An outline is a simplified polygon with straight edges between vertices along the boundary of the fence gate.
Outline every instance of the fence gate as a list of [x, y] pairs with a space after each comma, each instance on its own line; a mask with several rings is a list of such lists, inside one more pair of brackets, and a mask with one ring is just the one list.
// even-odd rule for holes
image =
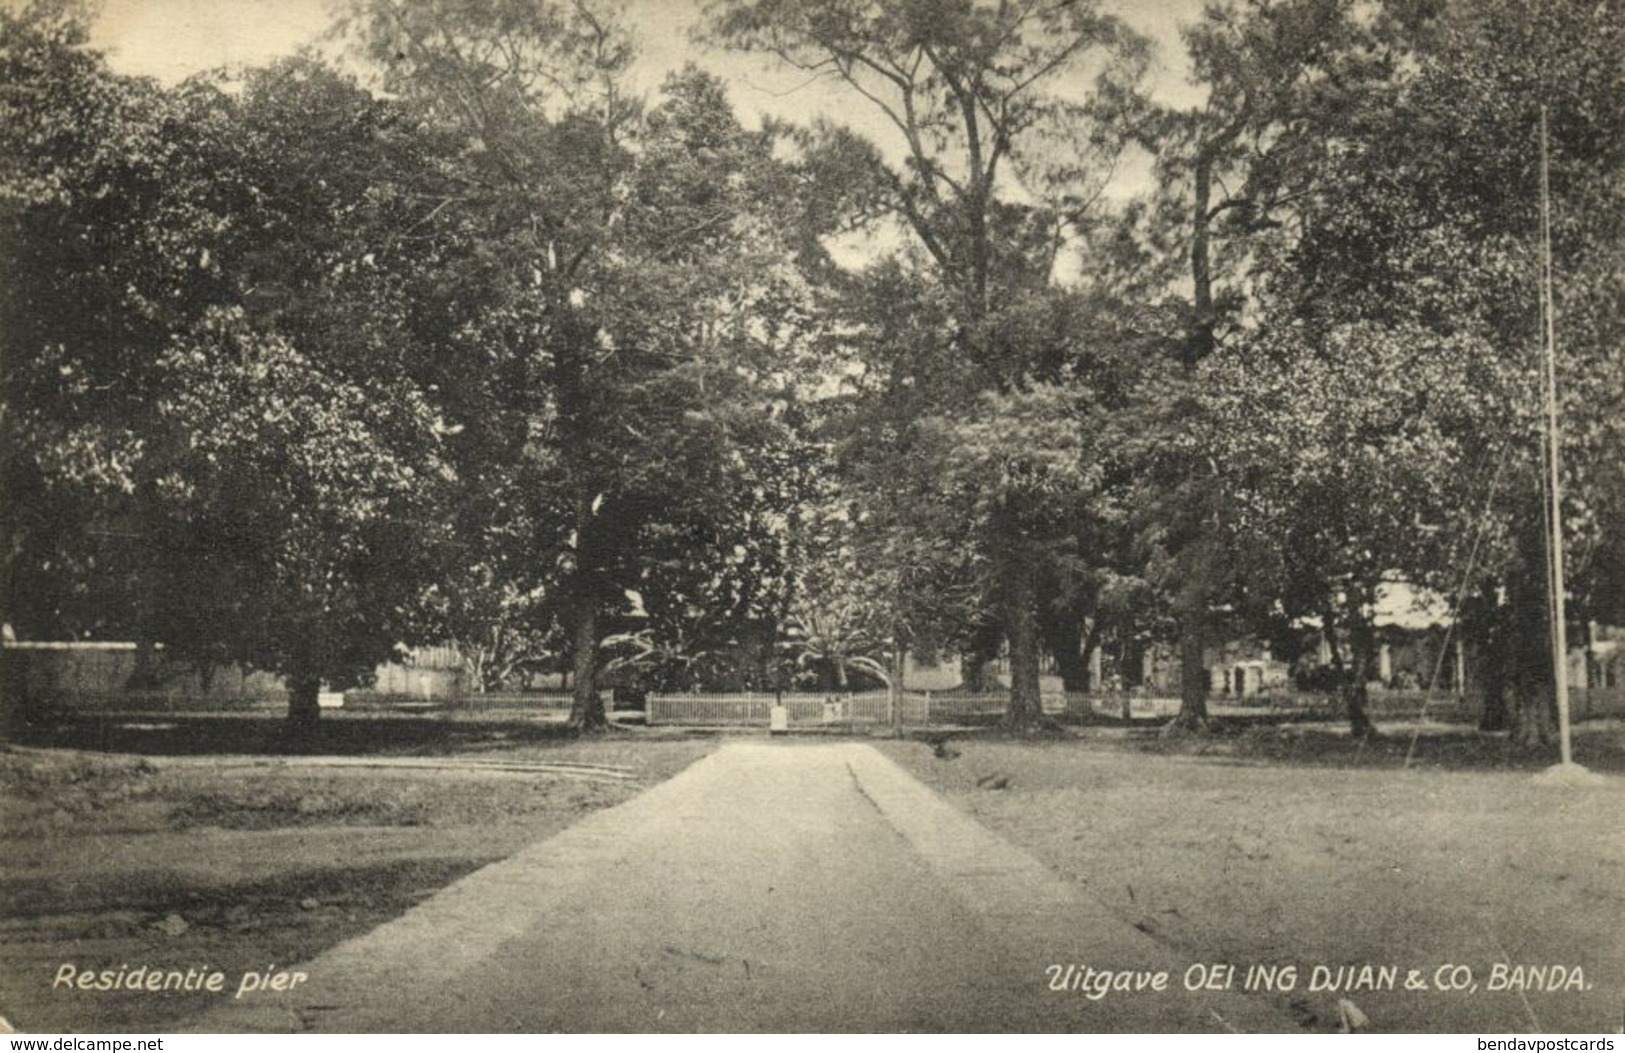
[[769, 727], [772, 708], [780, 704], [786, 709], [790, 729], [872, 727], [889, 723], [891, 716], [889, 695], [884, 691], [859, 694], [797, 692], [793, 693], [651, 694], [645, 699], [648, 724], [727, 727], [734, 726]]

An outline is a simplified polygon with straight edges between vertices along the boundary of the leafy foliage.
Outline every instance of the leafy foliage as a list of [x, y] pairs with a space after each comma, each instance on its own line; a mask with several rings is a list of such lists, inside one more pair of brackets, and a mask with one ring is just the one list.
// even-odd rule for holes
[[[578, 690], [577, 725], [595, 726], [602, 671], [662, 688], [894, 674], [905, 650], [987, 657], [1009, 643], [1013, 722], [1037, 721], [1038, 658], [1047, 647], [1073, 682], [1088, 651], [1111, 644], [1126, 669], [1150, 637], [1180, 637], [1188, 718], [1202, 717], [1201, 650], [1218, 628], [1316, 621], [1349, 634], [1356, 685], [1370, 672], [1377, 587], [1396, 578], [1457, 598], [1493, 723], [1504, 693], [1526, 741], [1543, 735], [1545, 602], [1537, 128], [1549, 126], [1566, 545], [1577, 618], [1616, 618], [1625, 600], [1625, 357], [1621, 353], [1625, 39], [1612, 0], [1583, 8], [1524, 0], [1243, 0], [1209, 5], [1183, 33], [1199, 103], [1159, 107], [1137, 91], [1150, 47], [1098, 5], [1070, 0], [718, 0], [701, 35], [809, 73], [864, 110], [876, 139], [835, 121], [746, 127], [712, 74], [675, 69], [650, 99], [631, 92], [634, 34], [614, 8], [585, 0], [350, 0], [339, 19], [361, 79], [308, 56], [168, 87], [111, 73], [69, 3], [0, 12], [0, 451], [5, 621], [26, 635], [136, 636], [210, 663], [237, 661], [284, 673], [308, 717], [318, 683], [356, 683], [398, 643], [454, 640], [483, 688], [568, 664]], [[1108, 201], [1114, 165], [1133, 150], [1150, 151], [1156, 188], [1134, 201]]]

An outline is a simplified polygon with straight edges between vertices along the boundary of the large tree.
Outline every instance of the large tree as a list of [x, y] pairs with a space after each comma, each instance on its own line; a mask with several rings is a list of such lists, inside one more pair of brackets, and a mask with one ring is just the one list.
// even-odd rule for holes
[[1154, 154], [1158, 189], [1138, 231], [1157, 250], [1152, 265], [1160, 269], [1175, 252], [1186, 262], [1176, 284], [1182, 319], [1167, 335], [1173, 370], [1155, 398], [1161, 405], [1146, 423], [1167, 439], [1150, 448], [1137, 498], [1152, 575], [1167, 597], [1178, 627], [1181, 668], [1181, 725], [1198, 726], [1206, 720], [1204, 652], [1233, 597], [1240, 555], [1228, 547], [1223, 519], [1229, 495], [1221, 458], [1190, 438], [1206, 408], [1201, 362], [1235, 338], [1254, 308], [1249, 302], [1262, 279], [1258, 258], [1293, 233], [1300, 211], [1316, 192], [1316, 162], [1370, 97], [1381, 95], [1392, 71], [1392, 55], [1377, 45], [1368, 20], [1350, 0], [1243, 0], [1209, 5], [1181, 32], [1201, 101], [1190, 107], [1155, 106], [1143, 142]]
[[155, 630], [143, 597], [152, 591], [147, 558], [155, 542], [150, 489], [142, 486], [137, 448], [152, 422], [151, 406], [162, 385], [154, 363], [170, 337], [228, 293], [207, 252], [223, 216], [195, 191], [207, 185], [202, 164], [178, 141], [190, 126], [178, 101], [151, 83], [113, 75], [99, 54], [87, 49], [84, 23], [66, 5], [42, 4], [0, 13], [0, 265], [0, 450], [5, 573], [1, 618], [26, 638], [94, 635], [150, 640]]
[[1444, 339], [1424, 329], [1351, 324], [1322, 332], [1303, 325], [1252, 335], [1218, 352], [1203, 365], [1207, 415], [1214, 423], [1206, 444], [1225, 465], [1226, 499], [1220, 522], [1239, 580], [1229, 594], [1257, 626], [1283, 621], [1318, 623], [1346, 680], [1344, 695], [1352, 734], [1363, 737], [1375, 731], [1366, 713], [1366, 684], [1377, 678], [1376, 604], [1388, 585], [1438, 582], [1431, 568], [1456, 567], [1465, 556], [1458, 488], [1484, 461], [1465, 426], [1480, 403], [1463, 367], [1488, 357], [1488, 349], [1474, 341]]
[[[767, 410], [785, 395], [768, 351], [795, 341], [801, 308], [780, 210], [789, 206], [771, 132], [743, 128], [715, 79], [691, 69], [671, 75], [652, 108], [629, 96], [624, 84], [633, 43], [608, 9], [585, 3], [535, 5], [507, 0], [420, 4], [367, 0], [352, 5], [349, 24], [362, 54], [380, 69], [383, 85], [434, 126], [463, 139], [459, 191], [444, 202], [479, 240], [466, 323], [455, 335], [460, 354], [489, 383], [482, 434], [496, 440], [468, 448], [459, 472], [468, 477], [511, 473], [526, 503], [523, 572], [540, 577], [520, 594], [542, 597], [546, 615], [562, 627], [576, 694], [571, 724], [588, 730], [605, 724], [597, 683], [600, 643], [635, 591], [673, 626], [701, 593], [732, 605], [735, 620], [753, 609], [737, 592], [767, 575], [775, 542], [759, 529], [780, 492], [751, 482], [771, 474], [752, 459], [778, 448], [766, 434], [785, 422]], [[702, 562], [721, 551], [747, 550], [732, 586], [673, 573], [673, 561]]]
[[[1088, 3], [1033, 0], [989, 6], [969, 2], [726, 0], [709, 9], [706, 36], [724, 46], [761, 53], [839, 85], [888, 129], [888, 141], [871, 145], [846, 128], [825, 126], [811, 137], [809, 154], [841, 159], [820, 169], [854, 183], [842, 200], [907, 243], [861, 298], [880, 309], [851, 315], [878, 349], [882, 332], [898, 338], [891, 353], [867, 356], [870, 391], [885, 390], [861, 431], [876, 481], [928, 467], [932, 443], [960, 443], [957, 454], [935, 461], [943, 476], [922, 476], [927, 490], [987, 489], [966, 506], [972, 530], [939, 537], [943, 546], [966, 543], [966, 562], [987, 575], [982, 607], [1008, 638], [1012, 667], [1010, 721], [1026, 725], [1039, 719], [1038, 579], [1045, 573], [1046, 545], [1032, 541], [1033, 519], [1060, 477], [1044, 452], [987, 448], [993, 432], [971, 423], [1008, 406], [1055, 409], [1057, 434], [1065, 436], [1071, 415], [1040, 376], [1046, 335], [1024, 327], [1025, 314], [1048, 298], [1058, 259], [1087, 220], [1122, 142], [1121, 107], [1144, 59], [1144, 44], [1124, 24]], [[885, 507], [898, 493], [883, 483], [869, 492], [870, 503]], [[873, 287], [905, 290], [903, 299], [887, 302]], [[966, 428], [938, 425], [944, 416], [964, 418]], [[928, 492], [915, 512], [923, 517], [931, 500]], [[977, 484], [964, 473], [985, 473]]]
[[[1489, 725], [1502, 720], [1501, 693], [1508, 686], [1518, 739], [1533, 745], [1548, 735], [1551, 679], [1549, 605], [1541, 398], [1541, 114], [1548, 123], [1564, 476], [1569, 573], [1582, 600], [1608, 581], [1605, 541], [1622, 523], [1617, 480], [1622, 362], [1612, 325], [1620, 310], [1620, 236], [1625, 217], [1619, 140], [1625, 117], [1620, 91], [1625, 45], [1616, 11], [1503, 0], [1493, 3], [1390, 4], [1378, 10], [1373, 30], [1397, 60], [1394, 89], [1340, 112], [1339, 134], [1311, 159], [1317, 194], [1299, 208], [1295, 229], [1264, 261], [1264, 324], [1328, 332], [1354, 325], [1412, 343], [1458, 348], [1449, 360], [1454, 386], [1423, 370], [1410, 378], [1431, 417], [1461, 449], [1471, 451], [1440, 496], [1453, 503], [1442, 523], [1461, 540], [1449, 559], [1392, 568], [1470, 602], [1464, 624], [1476, 634]], [[1420, 521], [1441, 521], [1412, 506]]]
[[158, 242], [189, 232], [176, 219], [190, 216], [198, 243], [188, 266], [212, 277], [215, 304], [193, 319], [171, 319], [158, 353], [106, 376], [107, 385], [141, 397], [125, 449], [143, 531], [138, 630], [158, 635], [177, 654], [203, 663], [236, 662], [285, 675], [295, 722], [314, 721], [321, 684], [340, 687], [364, 681], [415, 630], [430, 538], [445, 474], [437, 452], [444, 425], [423, 384], [427, 347], [405, 323], [423, 271], [403, 240], [427, 212], [415, 196], [437, 180], [427, 157], [407, 133], [399, 108], [377, 101], [346, 78], [307, 60], [290, 60], [226, 85], [198, 79], [174, 91], [164, 132], [171, 173], [149, 217]]
[[[420, 268], [401, 242], [427, 212], [412, 196], [436, 180], [417, 140], [403, 134], [400, 111], [314, 63], [295, 59], [227, 85], [203, 77], [171, 90], [110, 75], [73, 20], [43, 10], [4, 22], [15, 151], [7, 150], [8, 254], [5, 420], [18, 442], [8, 445], [7, 507], [28, 510], [13, 520], [9, 589], [31, 570], [99, 614], [93, 623], [60, 603], [43, 611], [29, 580], [32, 610], [7, 613], [24, 632], [130, 636], [206, 665], [234, 661], [286, 675], [294, 718], [312, 720], [321, 682], [341, 686], [365, 678], [411, 632], [424, 538], [415, 530], [437, 502], [439, 420], [419, 386], [422, 346], [402, 323]], [[54, 519], [69, 526], [51, 536], [37, 527]]]

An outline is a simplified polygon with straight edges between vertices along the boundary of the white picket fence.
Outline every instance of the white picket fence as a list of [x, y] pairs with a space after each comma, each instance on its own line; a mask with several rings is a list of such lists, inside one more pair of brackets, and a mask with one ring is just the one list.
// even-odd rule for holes
[[[548, 714], [567, 714], [573, 706], [573, 693], [568, 690], [470, 693], [427, 701], [409, 693], [387, 692], [368, 690], [353, 690], [345, 693], [345, 706], [355, 709], [430, 709], [456, 711], [514, 710]], [[611, 703], [611, 691], [604, 690], [597, 692], [607, 710]]]
[[[701, 727], [769, 727], [774, 705], [784, 705], [791, 726], [800, 729], [883, 727], [893, 724], [893, 703], [887, 691], [837, 694], [801, 693], [652, 694], [646, 697], [645, 711], [648, 724]], [[572, 694], [565, 691], [499, 692], [428, 701], [416, 695], [363, 690], [323, 696], [322, 702], [362, 711], [434, 712], [563, 721], [572, 707]], [[284, 692], [260, 691], [227, 699], [205, 697], [194, 690], [94, 691], [81, 689], [64, 692], [57, 702], [65, 709], [101, 713], [276, 712], [287, 706]], [[994, 723], [1009, 707], [1008, 693], [904, 692], [900, 699], [900, 723], [914, 728]], [[1143, 721], [1169, 719], [1180, 710], [1178, 697], [1117, 694], [1045, 693], [1041, 702], [1048, 716], [1081, 720], [1093, 715]], [[1472, 721], [1478, 702], [1446, 693], [1372, 692], [1369, 704], [1374, 719]], [[1343, 711], [1342, 702], [1332, 696], [1299, 692], [1234, 699], [1209, 697], [1208, 709], [1213, 716], [1256, 717], [1292, 714], [1336, 719]], [[1576, 720], [1625, 717], [1625, 688], [1575, 689], [1572, 711]], [[610, 691], [599, 692], [607, 710], [611, 704]]]
[[889, 720], [889, 704], [885, 693], [859, 695], [802, 693], [730, 693], [726, 694], [652, 694], [647, 696], [645, 710], [648, 723], [697, 726], [768, 726], [774, 705], [785, 706], [790, 724], [798, 726], [880, 724]]
[[[792, 727], [889, 725], [892, 721], [891, 701], [886, 691], [842, 695], [749, 693], [650, 695], [647, 702], [648, 723], [691, 726], [769, 726], [773, 705], [783, 703]], [[901, 723], [907, 726], [981, 725], [995, 722], [1009, 710], [1009, 693], [1003, 691], [987, 693], [948, 692], [940, 693], [904, 692], [900, 699]], [[1179, 697], [1117, 694], [1045, 693], [1040, 701], [1045, 715], [1079, 720], [1098, 715], [1130, 720], [1168, 719], [1179, 713]], [[1214, 715], [1254, 715], [1301, 710], [1329, 710], [1333, 702], [1316, 695], [1279, 699], [1209, 700], [1209, 711]], [[1433, 700], [1429, 713], [1440, 713], [1452, 707], [1442, 696]]]
[[[791, 727], [838, 726], [883, 726], [892, 723], [892, 699], [887, 691], [850, 694], [783, 693], [674, 694], [648, 696], [646, 706], [648, 724], [696, 726], [769, 726], [774, 705], [784, 705]], [[1009, 704], [1008, 692], [982, 694], [902, 692], [899, 701], [902, 723], [910, 726], [989, 722], [1005, 714]], [[1045, 697], [1045, 711], [1059, 716], [1080, 703], [1059, 696]]]

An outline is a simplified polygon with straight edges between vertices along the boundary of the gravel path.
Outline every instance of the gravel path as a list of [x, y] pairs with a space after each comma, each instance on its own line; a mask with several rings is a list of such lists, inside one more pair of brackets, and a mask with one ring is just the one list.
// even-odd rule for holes
[[[994, 836], [867, 745], [743, 743], [726, 746], [664, 784], [462, 880], [397, 920], [295, 968], [307, 976], [290, 991], [246, 994], [192, 1024], [199, 1031], [609, 1031], [1290, 1031], [1294, 1025], [1262, 999], [1227, 991], [1185, 991], [1186, 961], [1127, 925], [1026, 854]], [[1053, 966], [1167, 973], [1165, 990], [1116, 991], [1094, 1001], [1078, 991], [1050, 991]]]

